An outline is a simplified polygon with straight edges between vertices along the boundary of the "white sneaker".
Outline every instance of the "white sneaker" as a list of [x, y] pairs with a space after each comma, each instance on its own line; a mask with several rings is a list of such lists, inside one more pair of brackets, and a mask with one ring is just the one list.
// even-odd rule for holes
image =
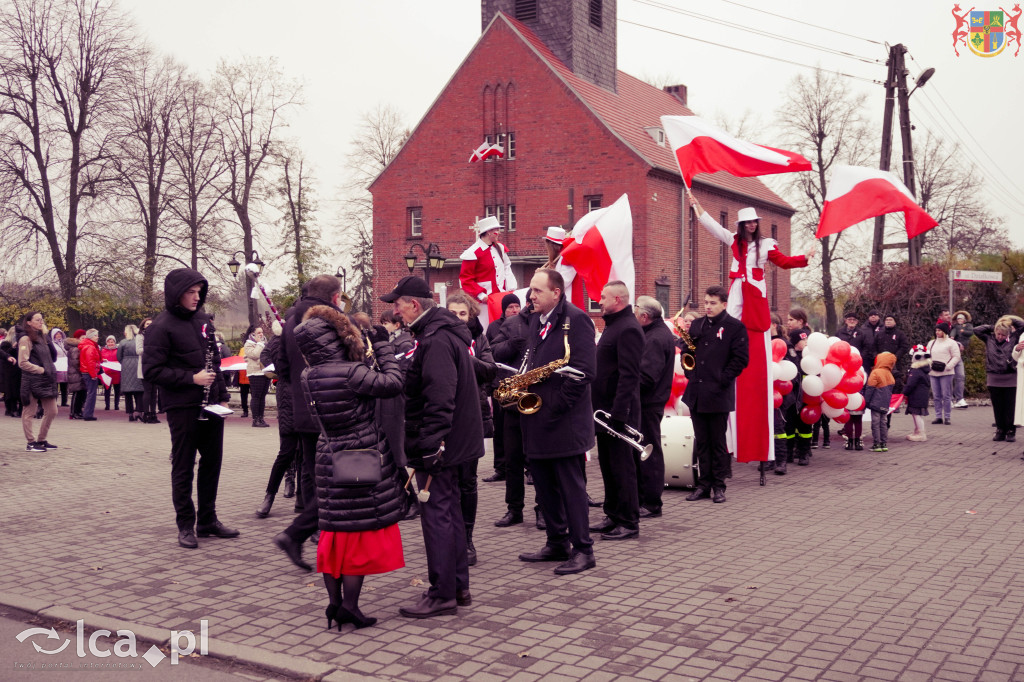
[[956, 408], [965, 409], [969, 407], [969, 406], [965, 399], [961, 399], [961, 400], [954, 403], [953, 407]]

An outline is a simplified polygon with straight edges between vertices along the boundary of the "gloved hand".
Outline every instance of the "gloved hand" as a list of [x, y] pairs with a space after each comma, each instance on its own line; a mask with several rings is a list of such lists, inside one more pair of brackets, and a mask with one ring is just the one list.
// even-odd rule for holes
[[627, 433], [626, 425], [624, 421], [613, 418], [608, 420], [608, 424], [611, 429], [619, 434], [626, 435]]
[[367, 330], [367, 335], [371, 342], [372, 343], [376, 343], [387, 342], [389, 339], [389, 333], [383, 325], [374, 325], [371, 329]]

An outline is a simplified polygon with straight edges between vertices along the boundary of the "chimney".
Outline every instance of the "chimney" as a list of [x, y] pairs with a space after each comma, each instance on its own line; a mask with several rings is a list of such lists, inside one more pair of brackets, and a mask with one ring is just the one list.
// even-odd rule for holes
[[673, 96], [685, 106], [687, 105], [687, 87], [681, 84], [679, 85], [664, 86], [664, 91]]
[[487, 27], [498, 11], [520, 22], [537, 35], [554, 54], [561, 61], [576, 75], [607, 90], [616, 91], [616, 62], [617, 0], [482, 0], [481, 4], [483, 29]]

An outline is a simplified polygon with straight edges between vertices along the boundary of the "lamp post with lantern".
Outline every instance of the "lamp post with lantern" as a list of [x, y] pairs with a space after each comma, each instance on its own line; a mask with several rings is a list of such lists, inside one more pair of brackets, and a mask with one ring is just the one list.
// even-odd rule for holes
[[[258, 323], [258, 310], [256, 302], [248, 294], [248, 286], [246, 286], [247, 294], [247, 307], [249, 324], [254, 325]], [[235, 258], [240, 254], [246, 259], [245, 252], [239, 250], [234, 253], [226, 264], [228, 267], [233, 277], [237, 279], [237, 274], [242, 264]], [[260, 258], [258, 252], [254, 249], [251, 253], [248, 259], [248, 263], [255, 265], [258, 269], [258, 273], [262, 273], [263, 268], [265, 264]]]
[[404, 258], [404, 259], [411, 275], [417, 266], [417, 257], [414, 250], [418, 249], [423, 253], [424, 259], [422, 266], [424, 270], [424, 279], [429, 288], [430, 280], [430, 271], [433, 270], [439, 271], [443, 269], [445, 259], [441, 254], [439, 246], [435, 243], [431, 242], [425, 247], [419, 242], [411, 244], [409, 253]]

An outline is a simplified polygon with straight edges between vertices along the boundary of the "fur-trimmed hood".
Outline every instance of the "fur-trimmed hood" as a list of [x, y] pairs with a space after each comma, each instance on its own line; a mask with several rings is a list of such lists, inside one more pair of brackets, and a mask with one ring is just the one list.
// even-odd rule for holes
[[959, 310], [952, 314], [952, 319], [955, 323], [956, 318], [960, 315], [964, 315], [967, 323], [972, 323], [972, 317], [968, 311], [964, 310]]
[[312, 307], [304, 314], [302, 322], [295, 328], [295, 339], [297, 346], [310, 366], [331, 362], [362, 361], [365, 353], [365, 346], [358, 328], [349, 320], [348, 316], [331, 306], [318, 305]]
[[930, 369], [931, 362], [929, 358], [916, 361], [912, 362], [911, 367], [914, 368], [923, 368]]

